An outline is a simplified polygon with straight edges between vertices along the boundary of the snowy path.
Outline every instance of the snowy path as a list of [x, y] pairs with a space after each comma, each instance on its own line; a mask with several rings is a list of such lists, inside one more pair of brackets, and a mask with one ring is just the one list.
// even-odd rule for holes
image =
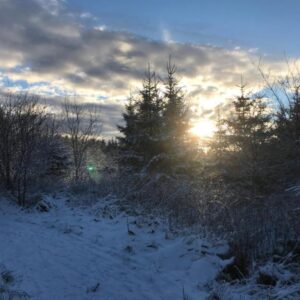
[[[193, 236], [182, 236], [176, 237], [166, 236], [166, 228], [157, 221], [147, 221], [140, 217], [128, 216], [124, 213], [118, 213], [110, 201], [101, 200], [93, 210], [68, 207], [63, 199], [51, 200], [57, 206], [48, 213], [25, 212], [16, 207], [9, 205], [4, 201], [0, 201], [0, 264], [4, 265], [8, 270], [12, 270], [16, 280], [12, 289], [26, 291], [33, 299], [42, 300], [52, 300], [69, 299], [76, 300], [93, 299], [152, 300], [183, 299], [183, 287], [188, 300], [207, 298], [208, 292], [204, 285], [214, 279], [219, 269], [220, 259], [212, 253], [217, 250], [202, 240]], [[128, 234], [127, 225], [128, 219], [130, 228], [134, 234]]]

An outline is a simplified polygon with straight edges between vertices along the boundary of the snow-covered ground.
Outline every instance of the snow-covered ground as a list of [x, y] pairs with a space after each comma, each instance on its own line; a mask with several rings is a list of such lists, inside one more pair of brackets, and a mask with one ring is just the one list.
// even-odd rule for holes
[[102, 198], [92, 207], [82, 208], [66, 203], [66, 197], [56, 198], [46, 197], [46, 200], [55, 205], [47, 214], [33, 210], [25, 211], [0, 198], [0, 269], [12, 271], [13, 281], [5, 283], [5, 287], [11, 291], [23, 291], [33, 299], [44, 300], [76, 299], [81, 300], [88, 299], [123, 300], [170, 299], [179, 300], [207, 299], [211, 291], [209, 287], [224, 263], [215, 253], [224, 251], [224, 246], [210, 243], [204, 239], [192, 234], [176, 234], [158, 219], [130, 215], [120, 211], [113, 197]]

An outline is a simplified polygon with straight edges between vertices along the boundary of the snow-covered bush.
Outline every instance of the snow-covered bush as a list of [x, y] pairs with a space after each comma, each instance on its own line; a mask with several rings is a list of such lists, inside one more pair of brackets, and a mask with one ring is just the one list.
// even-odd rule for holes
[[1, 102], [0, 109], [0, 138], [1, 142], [0, 149], [0, 172], [1, 186], [12, 193], [16, 198], [20, 205], [27, 205], [28, 194], [35, 191], [36, 187], [36, 183], [57, 175], [63, 170], [65, 158], [63, 148], [57, 133], [56, 123], [50, 114], [47, 113], [46, 108], [39, 103], [38, 97], [26, 94], [2, 94], [0, 98]]

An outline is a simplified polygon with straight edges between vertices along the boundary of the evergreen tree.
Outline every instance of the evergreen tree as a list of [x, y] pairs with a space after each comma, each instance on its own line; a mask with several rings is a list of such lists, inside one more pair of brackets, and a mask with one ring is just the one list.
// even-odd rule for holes
[[213, 156], [214, 164], [219, 170], [219, 171], [223, 171], [222, 168], [224, 164], [226, 150], [228, 145], [226, 137], [226, 133], [225, 120], [222, 118], [220, 108], [220, 104], [216, 109], [217, 114], [216, 125], [216, 130], [214, 134], [214, 137], [210, 143], [210, 147], [212, 151]]
[[117, 138], [120, 144], [120, 163], [124, 165], [138, 165], [141, 158], [138, 154], [137, 149], [138, 142], [137, 133], [137, 122], [138, 118], [137, 111], [137, 103], [134, 98], [130, 95], [129, 103], [125, 105], [125, 111], [122, 116], [125, 124], [124, 126], [119, 125], [117, 126], [119, 130], [123, 136]]
[[179, 85], [179, 82], [176, 76], [177, 67], [172, 63], [171, 58], [170, 58], [167, 64], [167, 77], [165, 81], [164, 105], [163, 118], [163, 128], [162, 130], [164, 147], [164, 152], [172, 156], [182, 156], [186, 147], [187, 138], [190, 127], [188, 116], [188, 108], [185, 102], [184, 95], [182, 89]]
[[137, 133], [138, 143], [137, 147], [138, 151], [143, 157], [144, 165], [146, 165], [152, 158], [160, 153], [160, 142], [162, 123], [162, 114], [163, 104], [162, 99], [160, 95], [159, 88], [159, 81], [157, 77], [155, 72], [151, 71], [150, 66], [149, 67], [143, 82], [143, 87], [140, 91], [140, 99], [138, 100], [137, 117]]
[[46, 143], [45, 143], [43, 151], [45, 152], [43, 156], [47, 157], [47, 162], [43, 161], [44, 167], [46, 162], [47, 164], [46, 175], [54, 177], [61, 177], [61, 178], [66, 175], [70, 168], [71, 164], [70, 158], [70, 154], [62, 138], [58, 136], [54, 136], [51, 140]]
[[164, 90], [162, 93], [159, 85], [159, 81], [155, 73], [149, 67], [143, 82], [143, 86], [135, 100], [131, 98], [123, 116], [126, 125], [118, 127], [123, 136], [119, 138], [120, 144], [122, 151], [121, 160], [136, 166], [141, 169], [146, 166], [148, 171], [153, 170], [169, 168], [171, 164], [176, 167], [179, 162], [184, 162], [183, 156], [186, 156], [187, 152], [188, 131], [190, 128], [188, 117], [188, 108], [186, 104], [182, 90], [176, 77], [176, 66], [172, 64], [171, 58], [167, 65], [167, 77], [164, 83]]
[[300, 88], [297, 84], [294, 88], [285, 87], [285, 92], [288, 97], [288, 106], [281, 108], [276, 115], [275, 123], [274, 136], [277, 138], [273, 140], [273, 155], [274, 173], [277, 178], [283, 181], [282, 172], [286, 175], [284, 179], [285, 180], [289, 177], [293, 178], [300, 175], [300, 96], [299, 92]]
[[140, 169], [146, 166], [147, 164], [152, 158], [160, 153], [160, 143], [162, 114], [162, 100], [159, 91], [159, 81], [155, 73], [150, 70], [150, 65], [143, 81], [143, 86], [136, 99], [130, 98], [129, 103], [125, 108], [126, 110], [123, 116], [125, 122], [125, 126], [118, 126], [119, 129], [123, 136], [119, 138], [121, 150], [121, 161], [128, 165], [134, 166]]
[[230, 120], [226, 120], [227, 129], [227, 133], [226, 137], [227, 141], [227, 150], [230, 154], [228, 163], [230, 176], [235, 179], [237, 179], [245, 185], [251, 188], [255, 192], [258, 190], [264, 190], [266, 182], [266, 165], [267, 161], [265, 156], [266, 152], [266, 148], [268, 144], [270, 135], [269, 125], [270, 121], [270, 116], [267, 112], [267, 107], [263, 98], [255, 96], [245, 96], [244, 90], [245, 86], [241, 85], [241, 95], [235, 99], [233, 103], [234, 107], [233, 115]]

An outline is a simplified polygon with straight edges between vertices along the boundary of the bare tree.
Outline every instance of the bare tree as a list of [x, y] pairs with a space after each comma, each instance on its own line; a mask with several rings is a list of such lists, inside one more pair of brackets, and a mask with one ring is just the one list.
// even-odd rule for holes
[[65, 99], [63, 109], [65, 125], [65, 133], [69, 139], [72, 153], [73, 165], [74, 169], [73, 178], [75, 182], [77, 182], [82, 179], [85, 173], [84, 165], [85, 167], [86, 157], [87, 151], [91, 145], [92, 138], [96, 136], [100, 133], [101, 125], [99, 115], [99, 111], [95, 105], [79, 104], [74, 98], [72, 101], [69, 99]]
[[10, 94], [2, 96], [2, 103], [0, 109], [0, 137], [1, 141], [0, 150], [0, 175], [6, 189], [11, 191], [17, 198], [20, 205], [26, 205], [26, 196], [28, 192], [29, 181], [32, 182], [34, 178], [38, 178], [42, 171], [38, 167], [40, 159], [45, 162], [46, 158], [39, 155], [42, 148], [41, 145], [46, 139], [45, 125], [47, 118], [46, 109], [39, 104], [38, 97], [26, 94], [20, 94], [18, 95]]

